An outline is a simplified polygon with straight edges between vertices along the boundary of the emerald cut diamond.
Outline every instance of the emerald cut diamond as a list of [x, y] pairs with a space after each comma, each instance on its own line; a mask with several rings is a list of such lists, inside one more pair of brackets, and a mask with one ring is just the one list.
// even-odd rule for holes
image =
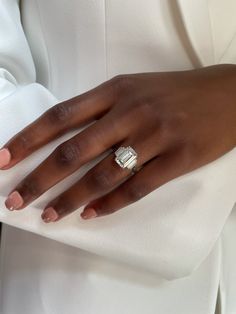
[[133, 169], [137, 163], [137, 154], [134, 149], [129, 146], [127, 147], [121, 147], [117, 150], [115, 152], [115, 156], [116, 156], [115, 160], [120, 167], [124, 168]]

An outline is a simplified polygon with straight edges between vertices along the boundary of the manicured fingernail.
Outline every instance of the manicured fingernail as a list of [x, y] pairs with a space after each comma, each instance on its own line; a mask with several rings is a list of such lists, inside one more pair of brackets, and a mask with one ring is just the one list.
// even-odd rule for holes
[[11, 159], [11, 155], [9, 150], [6, 148], [2, 148], [4, 149], [0, 149], [0, 169], [8, 165]]
[[47, 223], [56, 221], [59, 217], [58, 213], [57, 213], [53, 207], [50, 207], [46, 208], [43, 212], [41, 216], [44, 221], [45, 222]]
[[85, 208], [83, 212], [81, 213], [81, 217], [84, 219], [89, 219], [94, 218], [98, 216], [97, 211], [96, 213], [95, 209], [91, 208]]
[[5, 202], [5, 207], [6, 205], [7, 209], [12, 210], [10, 211], [18, 209], [23, 205], [24, 201], [22, 197], [19, 193], [18, 191], [15, 191], [10, 194]]

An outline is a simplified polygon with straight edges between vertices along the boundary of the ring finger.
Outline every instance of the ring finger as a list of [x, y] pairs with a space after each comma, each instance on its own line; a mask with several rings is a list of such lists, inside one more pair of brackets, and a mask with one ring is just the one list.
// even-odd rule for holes
[[[115, 155], [112, 153], [104, 159], [93, 168], [88, 171], [87, 174], [71, 187], [47, 205], [42, 215], [42, 217], [45, 222], [49, 222], [58, 220], [74, 211], [83, 205], [109, 192], [114, 189], [129, 178], [132, 174], [131, 169], [121, 168], [115, 161]], [[137, 164], [137, 169], [143, 165], [148, 161], [161, 152], [160, 147], [156, 146], [150, 145], [151, 137], [147, 141], [132, 141], [128, 140], [120, 145], [124, 147], [131, 146], [138, 155]]]

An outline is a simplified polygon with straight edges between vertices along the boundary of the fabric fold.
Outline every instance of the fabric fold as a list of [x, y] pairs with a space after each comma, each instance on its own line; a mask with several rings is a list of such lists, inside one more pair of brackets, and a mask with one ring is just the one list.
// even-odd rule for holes
[[209, 15], [208, 1], [202, 0], [195, 1], [183, 0], [177, 0], [178, 5], [185, 27], [187, 33], [194, 49], [200, 61], [202, 66], [207, 66], [211, 65], [215, 63], [214, 49], [213, 40], [213, 36], [210, 22]]

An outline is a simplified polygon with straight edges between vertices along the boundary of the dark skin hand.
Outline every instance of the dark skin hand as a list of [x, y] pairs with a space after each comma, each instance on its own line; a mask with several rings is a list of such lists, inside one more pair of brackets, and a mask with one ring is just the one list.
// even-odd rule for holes
[[6, 203], [7, 209], [16, 210], [24, 208], [57, 183], [77, 170], [83, 165], [105, 152], [123, 146], [132, 146], [138, 154], [138, 170], [134, 175], [130, 170], [121, 168], [114, 160], [114, 153], [112, 152], [90, 170], [76, 183], [46, 205], [41, 218], [46, 222], [57, 221], [84, 205], [86, 205], [81, 215], [82, 218], [87, 219], [112, 213], [140, 199], [167, 182], [175, 178], [213, 161], [235, 147], [236, 143], [236, 65], [220, 65], [195, 70], [178, 72], [134, 74], [115, 77], [92, 90], [55, 106], [47, 111], [35, 121], [13, 137], [0, 151], [0, 169], [9, 169], [41, 147], [70, 130], [78, 128], [85, 124], [90, 123], [87, 128], [59, 146], [31, 173], [11, 191]]

